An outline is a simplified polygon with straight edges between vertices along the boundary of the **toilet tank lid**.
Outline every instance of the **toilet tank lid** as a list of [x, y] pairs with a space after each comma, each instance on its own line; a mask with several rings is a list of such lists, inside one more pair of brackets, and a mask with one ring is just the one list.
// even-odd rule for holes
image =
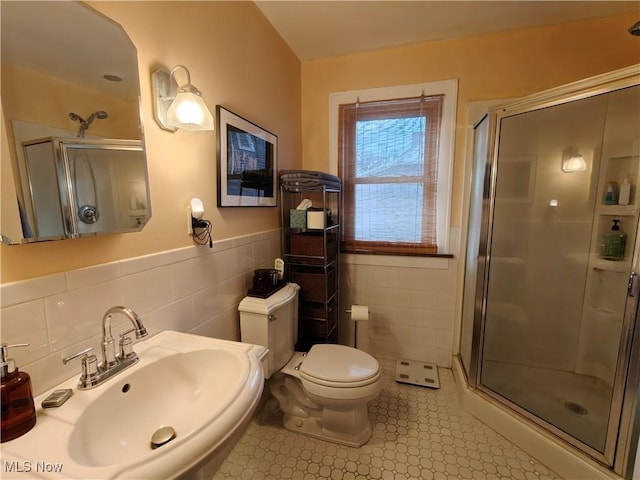
[[300, 372], [316, 379], [334, 382], [359, 382], [370, 378], [376, 375], [380, 368], [377, 360], [366, 352], [347, 346], [332, 344], [318, 344], [312, 346], [300, 368]]
[[238, 307], [239, 312], [246, 313], [265, 314], [269, 315], [283, 305], [291, 301], [297, 294], [300, 288], [296, 283], [288, 283], [284, 287], [280, 289], [273, 294], [266, 298], [262, 298], [246, 296], [240, 303]]

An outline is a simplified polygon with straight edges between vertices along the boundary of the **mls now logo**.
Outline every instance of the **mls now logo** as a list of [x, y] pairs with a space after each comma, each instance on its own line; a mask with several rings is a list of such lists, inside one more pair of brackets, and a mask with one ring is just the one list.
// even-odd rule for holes
[[62, 472], [63, 467], [63, 463], [54, 463], [38, 461], [37, 462], [27, 461], [4, 461], [3, 470], [6, 473], [27, 473], [32, 472], [57, 473]]

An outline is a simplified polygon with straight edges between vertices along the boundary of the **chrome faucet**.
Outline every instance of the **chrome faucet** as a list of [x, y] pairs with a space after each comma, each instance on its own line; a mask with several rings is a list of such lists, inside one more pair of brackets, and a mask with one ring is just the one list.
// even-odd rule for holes
[[[87, 354], [94, 349], [91, 347], [62, 359], [64, 364], [78, 357], [82, 357], [82, 373], [78, 383], [78, 388], [82, 390], [93, 388], [138, 362], [138, 357], [132, 348], [132, 340], [127, 335], [134, 332], [137, 339], [147, 336], [147, 332], [139, 316], [131, 308], [120, 306], [114, 306], [107, 310], [102, 319], [102, 362], [98, 364], [96, 356]], [[111, 317], [118, 312], [125, 315], [131, 322], [134, 327], [120, 334], [119, 353], [115, 353], [115, 342], [112, 335], [111, 324]]]
[[[112, 336], [111, 325], [111, 319], [113, 314], [117, 313], [121, 313], [127, 317], [133, 325], [133, 328], [121, 334], [120, 347], [120, 356], [124, 358], [127, 354], [123, 352], [123, 343], [131, 344], [131, 340], [125, 337], [130, 333], [135, 333], [137, 339], [141, 338], [147, 335], [147, 331], [138, 315], [134, 311], [127, 307], [119, 306], [114, 306], [107, 310], [103, 317], [102, 324], [102, 346], [103, 362], [99, 365], [104, 369], [109, 369], [118, 364], [118, 360], [115, 350], [115, 343]], [[136, 354], [131, 351], [128, 354]]]

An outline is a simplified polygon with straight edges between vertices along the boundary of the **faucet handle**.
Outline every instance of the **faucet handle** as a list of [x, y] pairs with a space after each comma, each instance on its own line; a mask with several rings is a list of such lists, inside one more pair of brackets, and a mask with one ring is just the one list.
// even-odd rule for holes
[[84, 355], [86, 356], [88, 353], [94, 349], [93, 347], [89, 347], [79, 352], [75, 353], [63, 358], [62, 361], [65, 365], [70, 361]]
[[81, 351], [63, 358], [62, 361], [65, 365], [72, 360], [81, 357], [82, 371], [79, 381], [79, 386], [90, 384], [93, 379], [98, 376], [98, 371], [97, 356], [87, 354], [93, 350], [92, 346]]
[[133, 332], [133, 330], [129, 332], [121, 333], [119, 344], [120, 348], [119, 359], [122, 360], [129, 358], [131, 358], [136, 355], [133, 351], [133, 342], [131, 338], [126, 336], [129, 333]]

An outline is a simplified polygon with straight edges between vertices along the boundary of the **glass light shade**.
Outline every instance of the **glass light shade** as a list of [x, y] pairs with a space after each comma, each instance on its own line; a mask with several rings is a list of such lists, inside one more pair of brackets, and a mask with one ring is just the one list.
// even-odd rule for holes
[[179, 91], [167, 111], [167, 123], [178, 128], [191, 131], [214, 130], [214, 124], [213, 117], [201, 96], [195, 93], [187, 91]]
[[582, 155], [578, 153], [563, 158], [562, 166], [562, 170], [567, 173], [575, 172], [580, 171], [586, 171], [587, 167], [586, 161]]

